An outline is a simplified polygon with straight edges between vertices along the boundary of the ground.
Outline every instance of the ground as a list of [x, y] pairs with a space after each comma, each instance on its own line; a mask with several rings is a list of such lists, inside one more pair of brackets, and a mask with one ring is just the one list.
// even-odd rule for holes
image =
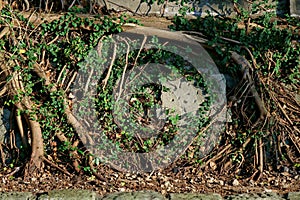
[[27, 191], [35, 193], [41, 193], [56, 189], [86, 189], [96, 191], [99, 195], [103, 195], [114, 192], [127, 192], [143, 190], [152, 190], [160, 193], [164, 195], [168, 193], [218, 193], [223, 196], [242, 193], [254, 193], [273, 192], [281, 194], [292, 192], [300, 191], [300, 176], [290, 174], [286, 172], [278, 173], [265, 172], [264, 176], [259, 182], [249, 181], [249, 179], [239, 179], [230, 175], [220, 175], [216, 172], [210, 172], [203, 174], [201, 170], [187, 167], [182, 171], [175, 173], [170, 169], [161, 170], [151, 174], [135, 174], [118, 172], [108, 167], [102, 167], [102, 175], [107, 181], [101, 181], [92, 176], [80, 175], [74, 175], [71, 177], [56, 171], [53, 169], [47, 171], [40, 177], [27, 180], [20, 178], [1, 177], [0, 191]]

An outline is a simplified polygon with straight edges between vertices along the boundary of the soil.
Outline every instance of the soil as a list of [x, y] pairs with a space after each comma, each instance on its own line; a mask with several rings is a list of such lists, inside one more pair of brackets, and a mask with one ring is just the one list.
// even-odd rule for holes
[[[172, 19], [175, 17], [163, 17], [149, 16], [145, 17], [141, 16], [134, 16], [134, 18], [140, 21], [140, 23], [147, 27], [154, 27], [160, 29], [166, 30], [170, 30], [169, 27], [169, 26], [173, 24], [172, 21]], [[193, 19], [196, 17], [188, 16], [186, 17], [189, 19]]]
[[101, 195], [116, 192], [128, 192], [144, 190], [152, 190], [160, 193], [164, 195], [168, 193], [218, 193], [223, 196], [244, 193], [255, 193], [272, 192], [280, 194], [285, 194], [289, 192], [293, 192], [300, 191], [300, 175], [293, 175], [293, 173], [284, 172], [280, 173], [265, 171], [261, 179], [256, 182], [248, 179], [236, 177], [229, 174], [222, 174], [207, 169], [205, 173], [200, 169], [196, 167], [190, 167], [170, 168], [157, 171], [151, 174], [147, 173], [139, 174], [135, 174], [123, 172], [118, 172], [107, 166], [100, 166], [102, 172], [101, 174], [107, 181], [100, 181], [95, 176], [77, 175], [68, 176], [59, 172], [55, 169], [48, 166], [46, 171], [38, 178], [27, 178], [27, 180], [20, 178], [14, 178], [6, 176], [1, 177], [0, 192], [17, 191], [26, 191], [36, 193], [41, 193], [56, 189], [85, 189], [94, 191]]
[[147, 27], [153, 27], [165, 30], [169, 30], [168, 26], [172, 24], [172, 23], [171, 19], [167, 18], [159, 17], [161, 18], [155, 17], [144, 17], [134, 16], [134, 18], [140, 21], [140, 23]]

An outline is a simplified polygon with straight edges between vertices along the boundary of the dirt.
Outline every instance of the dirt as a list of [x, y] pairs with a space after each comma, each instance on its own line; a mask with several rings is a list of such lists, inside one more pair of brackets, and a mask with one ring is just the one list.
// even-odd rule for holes
[[5, 176], [1, 176], [0, 192], [15, 191], [26, 191], [36, 193], [41, 193], [56, 189], [86, 189], [94, 191], [101, 195], [116, 192], [128, 192], [144, 190], [152, 190], [160, 193], [164, 195], [168, 193], [218, 193], [223, 196], [242, 193], [254, 193], [273, 192], [283, 194], [290, 192], [300, 191], [300, 176], [291, 174], [286, 172], [278, 173], [273, 173], [266, 171], [261, 180], [256, 182], [248, 179], [236, 177], [229, 174], [222, 174], [209, 170], [205, 173], [198, 167], [192, 167], [170, 168], [150, 173], [135, 174], [123, 172], [118, 172], [107, 166], [102, 165], [98, 168], [102, 171], [101, 175], [107, 180], [102, 182], [93, 176], [79, 175], [74, 174], [70, 176], [63, 174], [48, 166], [46, 171], [37, 178], [30, 178], [24, 179]]
[[162, 18], [152, 17], [143, 17], [135, 16], [134, 18], [138, 19], [142, 25], [143, 24], [145, 26], [149, 27], [153, 27], [165, 30], [169, 30], [168, 26], [172, 24], [172, 20], [169, 18], [164, 18], [160, 17]]

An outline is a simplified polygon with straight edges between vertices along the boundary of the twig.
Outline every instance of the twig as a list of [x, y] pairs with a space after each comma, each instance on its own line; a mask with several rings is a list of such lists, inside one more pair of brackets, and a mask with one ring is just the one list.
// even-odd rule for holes
[[107, 12], [111, 11], [110, 10], [110, 7], [108, 1], [106, 0], [102, 0], [105, 6]]
[[[208, 41], [208, 37], [202, 33], [201, 32], [191, 31], [182, 31], [182, 32], [186, 37], [190, 39], [198, 42], [202, 44]], [[242, 44], [242, 43], [236, 40], [220, 36], [222, 37], [219, 38], [225, 41], [240, 45]]]
[[66, 174], [71, 177], [74, 175], [71, 174], [66, 170], [60, 167], [47, 159], [43, 156], [41, 156], [41, 159], [53, 167], [57, 168], [58, 170]]
[[69, 11], [73, 6], [75, 4], [76, 0], [73, 0], [73, 1], [68, 8]]
[[4, 36], [10, 32], [10, 31], [8, 26], [4, 27], [5, 28], [1, 31], [0, 35], [0, 39]]
[[116, 101], [117, 103], [121, 95], [123, 84], [126, 72], [128, 66], [128, 62], [130, 50], [130, 46], [128, 42], [125, 40], [127, 39], [123, 39], [123, 40], [126, 44], [127, 45], [127, 49], [125, 61], [125, 65], [123, 70], [122, 77], [120, 84], [118, 97], [117, 97]]
[[94, 168], [93, 163], [93, 157], [90, 155], [88, 159], [89, 159], [89, 165], [93, 175], [99, 179], [100, 180], [104, 182], [105, 182], [109, 181], [98, 173], [96, 171]]
[[[28, 142], [26, 138], [24, 133], [24, 129], [22, 124], [21, 115], [20, 116], [17, 112], [16, 115], [16, 119], [19, 130], [19, 131], [21, 138], [23, 144], [26, 150], [28, 147]], [[17, 108], [16, 113], [18, 110]]]
[[104, 90], [106, 86], [112, 70], [112, 66], [113, 67], [116, 56], [117, 46], [115, 42], [114, 44], [113, 54], [112, 58], [107, 74], [105, 78], [105, 80], [104, 78], [102, 82], [103, 84], [103, 88]]
[[62, 11], [63, 9], [64, 11], [64, 7], [65, 5], [64, 0], [60, 0], [61, 4]]
[[295, 137], [294, 133], [292, 132], [291, 127], [287, 126], [286, 125], [287, 130], [288, 128], [290, 132], [288, 135], [291, 140], [296, 148], [299, 154], [300, 154], [300, 148], [296, 138]]
[[[248, 137], [241, 147], [235, 151], [242, 152], [243, 152], [245, 148], [251, 140], [253, 138], [249, 137]], [[227, 167], [228, 166], [233, 163], [232, 162], [230, 159], [229, 161], [227, 161], [224, 165], [225, 171]], [[234, 150], [233, 148], [230, 152], [230, 153], [234, 151]]]
[[[288, 116], [284, 109], [278, 101], [277, 99], [271, 90], [267, 90], [269, 94], [273, 100], [279, 108], [283, 114], [286, 118], [290, 125], [293, 126], [293, 122], [292, 121]], [[262, 84], [266, 87], [264, 83]]]
[[67, 75], [64, 75], [61, 81], [60, 86], [62, 87], [63, 86], [65, 81], [67, 77]]
[[287, 114], [284, 109], [278, 101], [277, 100], [275, 101], [282, 112], [283, 114], [286, 118], [290, 125], [293, 126], [293, 122], [292, 121]]
[[25, 7], [25, 11], [28, 11], [30, 9], [30, 5], [28, 1], [29, 0], [24, 0], [26, 8]]
[[88, 90], [90, 82], [94, 72], [94, 66], [93, 68], [92, 66], [91, 71], [85, 85], [84, 92], [84, 96]]
[[59, 35], [57, 35], [53, 40], [48, 43], [47, 42], [47, 46], [48, 46], [53, 43], [57, 40], [59, 39]]
[[[81, 124], [76, 118], [71, 111], [68, 105], [68, 103], [66, 99], [64, 99], [65, 113], [66, 114], [68, 123], [71, 124], [79, 136], [81, 136], [82, 142], [85, 143], [87, 142], [85, 136], [87, 137], [85, 130]], [[45, 84], [50, 84], [51, 82], [47, 76], [43, 73], [38, 73], [38, 74], [40, 78], [45, 79]], [[57, 90], [57, 86], [55, 84], [52, 88], [53, 91]], [[35, 71], [39, 71], [39, 66], [37, 65], [35, 65]], [[90, 145], [92, 145], [95, 143], [90, 139], [88, 137]]]
[[263, 159], [264, 161], [263, 148], [263, 144], [261, 136], [258, 141], [259, 145], [259, 170], [261, 175], [263, 171], [263, 166], [264, 164]]
[[27, 31], [28, 33], [28, 27], [32, 18], [36, 11], [34, 10], [30, 15], [26, 24], [25, 30], [25, 34], [23, 35], [23, 39], [28, 35]]
[[169, 0], [165, 0], [164, 4], [163, 4], [161, 13], [161, 17], [164, 17], [165, 11], [167, 6], [169, 2]]
[[73, 76], [72, 77], [68, 83], [68, 85], [66, 87], [64, 91], [66, 91], [64, 92], [68, 91], [69, 88], [75, 79], [78, 73], [79, 72], [74, 72]]
[[[64, 66], [59, 75], [57, 79], [56, 85], [57, 84], [58, 84], [61, 78], [61, 77], [65, 70], [67, 66], [68, 65], [64, 65]], [[62, 83], [61, 82], [61, 84], [62, 84]]]
[[4, 175], [7, 177], [10, 177], [14, 175], [15, 174], [20, 171], [21, 167], [16, 167], [13, 171], [8, 174]]
[[3, 144], [4, 143], [0, 142], [0, 152], [2, 164], [4, 167], [5, 163], [5, 155], [3, 149]]
[[4, 85], [2, 89], [0, 91], [0, 97], [2, 97], [7, 91], [7, 87]]
[[145, 44], [147, 40], [147, 36], [145, 35], [144, 34], [144, 39], [143, 40], [140, 48], [134, 62], [133, 66], [134, 68], [136, 64], [140, 54], [143, 49]]
[[221, 157], [222, 157], [224, 152], [231, 148], [232, 146], [233, 145], [229, 144], [227, 145], [223, 148], [223, 149], [210, 159], [209, 160], [205, 162], [205, 164], [200, 167], [203, 168], [208, 164], [208, 163], [213, 162], [217, 160]]
[[255, 168], [259, 165], [259, 161], [257, 160], [259, 160], [258, 147], [257, 142], [257, 138], [254, 138], [255, 151], [254, 162], [254, 168]]

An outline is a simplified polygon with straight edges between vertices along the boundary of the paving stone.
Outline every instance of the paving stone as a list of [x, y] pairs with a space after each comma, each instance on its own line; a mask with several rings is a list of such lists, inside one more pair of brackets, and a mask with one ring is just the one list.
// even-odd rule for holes
[[96, 198], [97, 196], [95, 192], [86, 190], [54, 190], [52, 191], [51, 191], [46, 194], [40, 195], [38, 198], [38, 200], [96, 200]]
[[299, 200], [300, 198], [300, 192], [290, 192], [287, 197], [288, 200]]
[[192, 194], [170, 194], [170, 200], [222, 200], [224, 199], [220, 196], [222, 195], [216, 194], [194, 194], [190, 193]]
[[7, 200], [32, 200], [37, 199], [34, 197], [36, 196], [29, 192], [1, 192], [0, 195], [0, 199]]
[[232, 200], [281, 200], [285, 199], [283, 198], [277, 194], [275, 193], [264, 193], [262, 194], [244, 194], [232, 195], [225, 198], [225, 199]]
[[165, 200], [167, 199], [160, 194], [156, 192], [150, 191], [140, 191], [138, 192], [133, 192], [125, 193], [127, 192], [121, 193], [115, 193], [107, 195], [101, 199], [104, 200]]

